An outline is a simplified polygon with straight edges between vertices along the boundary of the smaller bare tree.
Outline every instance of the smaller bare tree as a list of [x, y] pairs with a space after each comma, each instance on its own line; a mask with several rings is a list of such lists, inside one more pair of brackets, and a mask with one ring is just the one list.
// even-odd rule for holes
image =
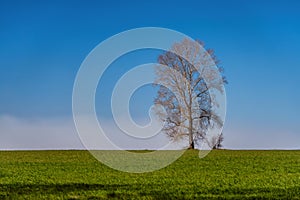
[[223, 132], [222, 134], [221, 132], [220, 136], [216, 136], [212, 137], [212, 141], [211, 144], [213, 145], [212, 148], [213, 149], [221, 149], [223, 147], [222, 143], [224, 140]]

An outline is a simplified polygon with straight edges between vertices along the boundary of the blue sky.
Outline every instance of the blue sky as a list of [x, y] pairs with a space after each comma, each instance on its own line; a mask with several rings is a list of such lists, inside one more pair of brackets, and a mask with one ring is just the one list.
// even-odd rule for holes
[[[300, 148], [299, 102], [300, 68], [300, 5], [299, 1], [154, 1], [27, 1], [0, 1], [0, 8], [0, 120], [0, 148], [21, 148], [40, 147], [51, 148], [61, 136], [68, 142], [65, 147], [75, 147], [79, 143], [70, 119], [72, 114], [72, 89], [77, 71], [85, 57], [97, 44], [115, 34], [133, 28], [151, 26], [163, 27], [173, 29], [204, 41], [208, 48], [213, 48], [223, 67], [229, 83], [226, 87], [228, 112], [224, 131], [225, 137], [225, 147], [232, 148]], [[118, 60], [107, 74], [107, 83], [106, 92], [97, 93], [97, 106], [105, 105], [115, 80], [134, 65], [156, 60], [157, 51], [143, 51], [128, 56]], [[144, 95], [147, 90], [151, 92], [151, 88], [136, 93], [136, 103], [132, 110], [133, 116], [143, 118], [152, 100]], [[29, 142], [32, 138], [36, 138], [41, 130], [46, 133], [50, 143], [38, 146]], [[110, 117], [109, 110], [98, 114], [102, 117]], [[20, 129], [13, 129], [14, 122], [19, 125]], [[18, 139], [21, 133], [28, 141]], [[49, 129], [55, 127], [56, 136]], [[60, 125], [66, 120], [66, 125]]]

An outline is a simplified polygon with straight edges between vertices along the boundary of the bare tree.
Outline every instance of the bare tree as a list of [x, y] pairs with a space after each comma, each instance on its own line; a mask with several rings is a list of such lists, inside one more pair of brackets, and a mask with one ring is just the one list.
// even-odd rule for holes
[[155, 72], [156, 74], [156, 84], [164, 83], [164, 86], [160, 84], [155, 103], [161, 105], [163, 109], [157, 109], [156, 112], [165, 123], [163, 130], [171, 140], [175, 141], [188, 139], [189, 143], [188, 149], [194, 149], [196, 144], [207, 139], [206, 134], [209, 127], [220, 125], [223, 123], [217, 113], [214, 112], [214, 106], [218, 106], [213, 95], [209, 91], [213, 89], [223, 92], [223, 85], [226, 81], [223, 75], [223, 69], [215, 66], [218, 62], [212, 49], [204, 50], [202, 41], [192, 41], [185, 38], [182, 42], [176, 43], [172, 46], [171, 50], [162, 54], [158, 58], [158, 63], [169, 67], [157, 67]]

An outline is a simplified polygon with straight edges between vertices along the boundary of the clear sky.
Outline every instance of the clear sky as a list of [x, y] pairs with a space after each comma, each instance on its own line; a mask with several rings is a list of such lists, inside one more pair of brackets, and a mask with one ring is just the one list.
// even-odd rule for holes
[[[133, 28], [150, 26], [170, 28], [204, 41], [207, 48], [213, 48], [223, 67], [229, 83], [226, 87], [227, 97], [227, 114], [224, 132], [225, 138], [224, 147], [229, 148], [300, 148], [300, 105], [300, 93], [298, 88], [300, 84], [300, 1], [180, 1], [36, 1], [11, 1], [0, 1], [0, 149], [15, 148], [75, 148], [80, 146], [72, 121], [72, 89], [77, 71], [85, 57], [97, 44], [115, 34]], [[97, 106], [107, 108], [106, 104], [112, 87], [119, 76], [135, 65], [156, 61], [157, 51], [143, 51], [119, 59], [107, 74], [105, 92], [97, 93]], [[137, 120], [145, 118], [152, 99], [144, 93], [152, 88], [145, 88], [145, 92], [137, 92], [135, 104], [131, 108], [132, 114]], [[98, 113], [99, 117], [110, 119], [110, 112], [104, 109], [104, 113]]]

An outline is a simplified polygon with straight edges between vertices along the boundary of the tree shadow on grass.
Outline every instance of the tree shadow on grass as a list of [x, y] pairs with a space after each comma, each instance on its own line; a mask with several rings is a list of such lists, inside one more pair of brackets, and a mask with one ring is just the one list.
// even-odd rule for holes
[[[196, 198], [207, 199], [230, 198], [257, 199], [271, 199], [275, 198], [288, 199], [294, 198], [298, 196], [300, 192], [300, 187], [292, 187], [284, 189], [282, 188], [238, 188], [234, 187], [230, 188], [201, 188], [189, 190], [182, 190], [178, 187], [178, 191], [164, 191], [167, 187], [166, 185], [146, 184], [97, 184], [75, 183], [68, 184], [0, 184], [0, 199], [13, 199], [28, 195], [34, 197], [52, 195], [62, 196], [66, 197], [70, 194], [74, 193], [78, 194], [80, 198], [91, 199], [103, 199], [103, 197], [97, 197], [98, 192], [105, 194], [105, 198], [122, 199], [130, 199], [142, 197], [147, 197], [157, 199], [192, 199]], [[72, 199], [72, 196], [67, 198]]]

